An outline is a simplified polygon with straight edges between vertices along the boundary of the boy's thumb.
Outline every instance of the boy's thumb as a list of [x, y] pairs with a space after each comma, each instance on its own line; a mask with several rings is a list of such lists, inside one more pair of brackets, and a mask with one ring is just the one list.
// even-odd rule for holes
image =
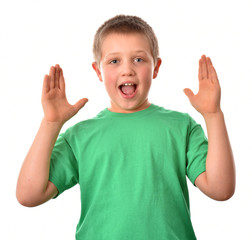
[[77, 113], [81, 108], [83, 108], [88, 101], [88, 99], [86, 98], [84, 98], [80, 100], [74, 105], [74, 107]]
[[190, 100], [194, 95], [194, 94], [191, 89], [187, 88], [186, 88], [183, 90], [185, 94], [189, 99]]

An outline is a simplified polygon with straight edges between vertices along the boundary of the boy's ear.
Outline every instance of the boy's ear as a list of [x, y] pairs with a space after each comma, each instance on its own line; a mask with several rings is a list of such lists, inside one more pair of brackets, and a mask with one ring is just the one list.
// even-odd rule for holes
[[96, 73], [100, 81], [103, 82], [101, 74], [101, 72], [97, 63], [98, 62], [94, 62], [93, 61], [92, 66]]
[[157, 61], [156, 65], [154, 69], [153, 76], [153, 78], [154, 80], [157, 76], [159, 71], [160, 66], [162, 62], [161, 58], [158, 58]]

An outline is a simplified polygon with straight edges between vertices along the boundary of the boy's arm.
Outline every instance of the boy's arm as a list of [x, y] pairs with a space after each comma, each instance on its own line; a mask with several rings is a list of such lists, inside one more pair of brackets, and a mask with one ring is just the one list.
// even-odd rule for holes
[[63, 124], [73, 116], [84, 106], [87, 101], [87, 98], [82, 99], [74, 105], [70, 105], [67, 100], [65, 93], [65, 84], [62, 70], [58, 64], [54, 67], [51, 67], [49, 75], [45, 75], [42, 94], [42, 104], [44, 112], [44, 116], [37, 134], [21, 168], [17, 183], [16, 194], [18, 200], [22, 205], [31, 207], [39, 205], [49, 200], [57, 194], [57, 190], [54, 184], [48, 180], [49, 176], [50, 160], [52, 151], [55, 143]]
[[189, 99], [193, 107], [202, 114], [206, 123], [208, 138], [208, 152], [206, 162], [206, 171], [198, 176], [194, 184], [204, 193], [208, 196], [216, 200], [220, 200], [220, 201], [229, 199], [234, 193], [235, 189], [235, 166], [231, 146], [229, 140], [224, 118], [223, 112], [221, 111], [220, 104], [221, 91], [217, 75], [210, 59], [203, 55], [199, 62], [199, 92], [195, 96], [190, 89], [183, 89]]

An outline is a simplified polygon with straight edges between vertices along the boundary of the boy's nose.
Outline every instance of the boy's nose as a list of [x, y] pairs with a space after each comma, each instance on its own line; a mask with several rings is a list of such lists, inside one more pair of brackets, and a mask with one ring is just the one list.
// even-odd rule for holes
[[124, 63], [122, 66], [122, 73], [121, 71], [122, 76], [131, 76], [135, 75], [134, 66], [133, 68], [132, 63]]

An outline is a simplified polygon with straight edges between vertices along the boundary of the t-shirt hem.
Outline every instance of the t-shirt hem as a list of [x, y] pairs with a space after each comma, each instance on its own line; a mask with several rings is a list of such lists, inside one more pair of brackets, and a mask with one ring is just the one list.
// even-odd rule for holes
[[50, 176], [49, 178], [49, 182], [50, 181], [54, 184], [58, 191], [58, 194], [54, 197], [52, 198], [54, 199], [58, 197], [61, 193], [63, 193], [64, 190], [62, 185], [56, 180], [58, 179], [52, 176]]
[[205, 167], [201, 169], [194, 173], [191, 178], [191, 181], [196, 188], [197, 186], [195, 184], [195, 182], [198, 176], [207, 170], [206, 169]]

